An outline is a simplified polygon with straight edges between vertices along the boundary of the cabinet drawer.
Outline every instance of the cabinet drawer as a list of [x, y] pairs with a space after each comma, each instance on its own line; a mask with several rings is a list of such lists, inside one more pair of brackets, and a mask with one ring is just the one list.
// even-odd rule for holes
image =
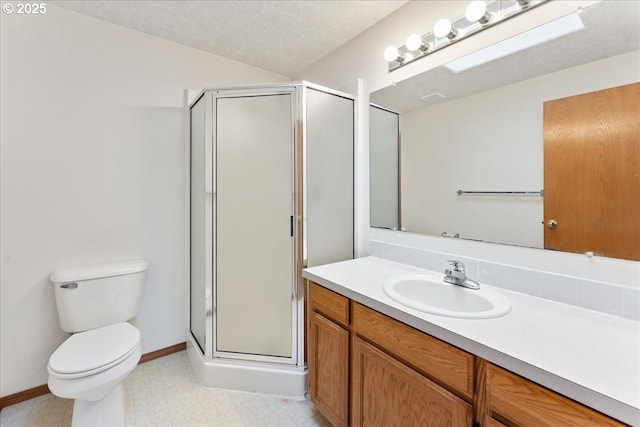
[[316, 284], [308, 280], [308, 299], [311, 310], [321, 313], [326, 317], [346, 327], [349, 325], [349, 299]]
[[470, 401], [473, 399], [474, 385], [474, 356], [459, 349], [359, 304], [354, 302], [352, 323], [354, 332], [379, 346], [396, 357], [445, 387]]
[[487, 402], [492, 416], [504, 420], [506, 424], [515, 425], [524, 427], [563, 426], [569, 427], [602, 426], [621, 426], [625, 425], [598, 412], [510, 372], [489, 363], [487, 369]]

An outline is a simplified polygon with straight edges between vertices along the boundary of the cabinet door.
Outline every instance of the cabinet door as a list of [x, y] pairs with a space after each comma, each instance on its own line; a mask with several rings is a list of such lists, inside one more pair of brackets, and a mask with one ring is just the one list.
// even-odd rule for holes
[[348, 426], [348, 392], [349, 344], [349, 332], [316, 312], [311, 311], [309, 320], [308, 365], [309, 391], [311, 400], [320, 412], [336, 427]]
[[455, 427], [472, 425], [472, 407], [466, 402], [447, 391], [395, 359], [359, 338], [354, 336], [352, 346], [352, 426], [378, 426]]
[[362, 337], [378, 346], [397, 359], [410, 366], [415, 370], [434, 380], [459, 396], [465, 398], [469, 401], [473, 401], [474, 385], [474, 356], [455, 347], [399, 322], [356, 302], [353, 306], [353, 331]]

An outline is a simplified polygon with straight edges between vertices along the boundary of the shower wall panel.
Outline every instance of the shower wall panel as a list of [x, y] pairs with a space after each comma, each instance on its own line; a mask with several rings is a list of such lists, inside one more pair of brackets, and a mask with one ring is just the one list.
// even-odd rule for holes
[[354, 222], [353, 173], [354, 100], [318, 90], [306, 89], [306, 166], [305, 171], [307, 202], [306, 216], [307, 220], [307, 267], [315, 266], [353, 258]]
[[190, 152], [191, 158], [190, 201], [190, 252], [191, 256], [190, 277], [190, 324], [191, 332], [203, 352], [205, 348], [205, 328], [206, 298], [204, 298], [206, 286], [205, 274], [207, 270], [206, 249], [206, 215], [207, 217], [205, 182], [205, 115], [206, 111], [205, 104], [205, 98], [203, 95], [192, 107], [190, 112], [191, 128]]

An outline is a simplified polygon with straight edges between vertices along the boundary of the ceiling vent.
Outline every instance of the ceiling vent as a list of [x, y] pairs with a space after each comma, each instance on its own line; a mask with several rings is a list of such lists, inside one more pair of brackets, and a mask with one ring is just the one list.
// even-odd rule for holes
[[440, 93], [435, 92], [430, 94], [419, 97], [420, 100], [427, 103], [435, 103], [440, 101], [446, 98], [446, 96]]

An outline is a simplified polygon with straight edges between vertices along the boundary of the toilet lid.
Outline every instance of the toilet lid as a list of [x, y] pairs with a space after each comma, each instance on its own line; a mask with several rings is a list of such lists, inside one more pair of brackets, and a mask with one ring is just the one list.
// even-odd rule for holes
[[51, 356], [49, 362], [49, 369], [60, 374], [75, 374], [94, 370], [109, 365], [127, 355], [138, 345], [140, 338], [140, 332], [131, 324], [124, 322], [104, 327], [74, 334], [65, 341]]

